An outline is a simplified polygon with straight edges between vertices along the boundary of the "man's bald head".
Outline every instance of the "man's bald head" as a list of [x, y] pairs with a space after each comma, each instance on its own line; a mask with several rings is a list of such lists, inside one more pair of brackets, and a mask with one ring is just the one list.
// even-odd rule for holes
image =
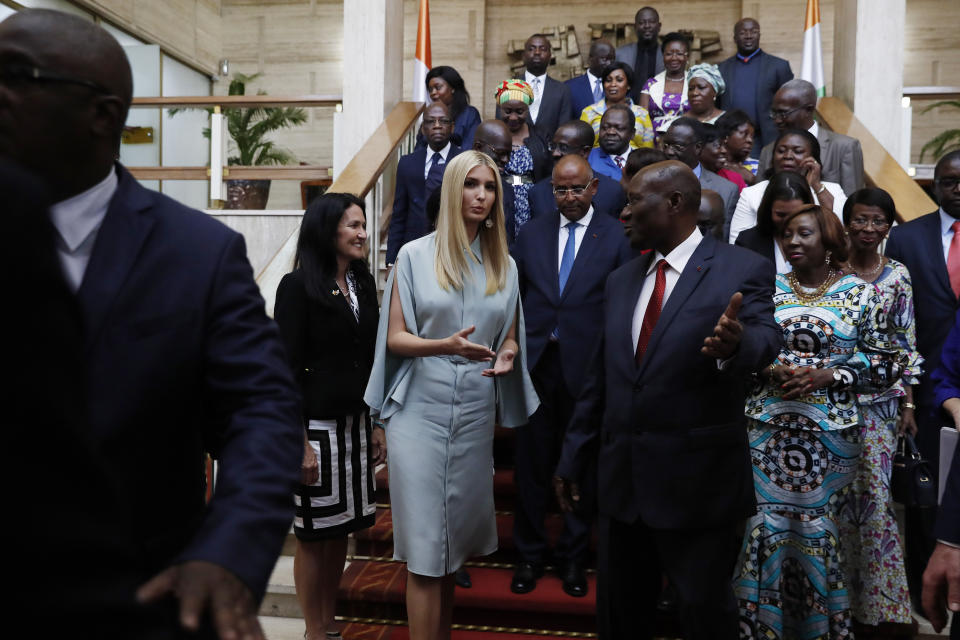
[[815, 86], [808, 81], [800, 79], [793, 79], [783, 84], [774, 95], [771, 106], [774, 122], [780, 131], [791, 129], [808, 130], [813, 124], [813, 114], [817, 104], [818, 97]]
[[552, 155], [555, 160], [567, 154], [575, 153], [587, 158], [593, 147], [595, 139], [595, 132], [589, 124], [578, 119], [566, 122], [558, 126], [552, 139]]
[[632, 245], [641, 249], [652, 248], [666, 255], [687, 238], [696, 226], [701, 194], [700, 183], [693, 171], [685, 164], [678, 161], [670, 160], [649, 165], [640, 170], [631, 181], [628, 190], [628, 200], [630, 204], [623, 217]]
[[512, 149], [512, 135], [504, 122], [498, 119], [483, 120], [475, 130], [474, 137], [473, 149], [489, 155], [497, 164], [502, 171], [509, 160]]
[[592, 180], [594, 176], [594, 172], [588, 161], [579, 155], [570, 154], [562, 157], [556, 163], [553, 170], [553, 176], [564, 174], [575, 175], [580, 178], [585, 182]]
[[23, 10], [0, 22], [0, 58], [7, 64], [20, 66], [30, 73], [0, 89], [0, 153], [46, 179], [55, 197], [60, 199], [80, 193], [104, 179], [118, 154], [120, 139], [132, 97], [132, 72], [122, 47], [102, 28], [77, 16], [51, 10]]
[[722, 239], [725, 216], [725, 210], [724, 203], [721, 197], [717, 192], [707, 189], [702, 189], [697, 224], [704, 236], [712, 235], [718, 239]]

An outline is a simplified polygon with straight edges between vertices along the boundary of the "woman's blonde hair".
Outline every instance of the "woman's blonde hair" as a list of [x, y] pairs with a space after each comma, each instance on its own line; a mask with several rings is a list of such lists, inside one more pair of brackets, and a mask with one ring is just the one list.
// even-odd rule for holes
[[469, 272], [468, 259], [476, 259], [470, 251], [471, 240], [467, 235], [462, 209], [464, 183], [469, 172], [477, 166], [488, 167], [492, 171], [496, 188], [496, 199], [489, 215], [492, 225], [488, 228], [484, 222], [479, 225], [480, 246], [486, 278], [486, 296], [499, 291], [505, 286], [509, 263], [508, 247], [505, 232], [505, 222], [502, 201], [502, 188], [497, 165], [485, 154], [470, 150], [461, 153], [452, 159], [445, 169], [442, 185], [436, 228], [435, 270], [438, 283], [444, 289], [463, 289], [464, 276]]

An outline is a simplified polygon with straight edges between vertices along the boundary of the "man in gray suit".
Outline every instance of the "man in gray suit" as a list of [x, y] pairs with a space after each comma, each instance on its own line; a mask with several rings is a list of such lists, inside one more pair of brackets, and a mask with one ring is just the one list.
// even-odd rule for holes
[[702, 188], [714, 191], [722, 198], [724, 207], [723, 238], [729, 237], [730, 224], [739, 198], [739, 194], [736, 185], [732, 182], [703, 167], [700, 162], [700, 155], [703, 145], [703, 133], [700, 121], [689, 117], [682, 117], [675, 120], [661, 139], [661, 148], [668, 160], [677, 160], [689, 166], [699, 178]]
[[654, 8], [646, 6], [637, 11], [635, 18], [635, 30], [638, 41], [616, 48], [616, 60], [629, 64], [634, 71], [634, 80], [631, 92], [631, 96], [635, 103], [639, 103], [641, 89], [649, 78], [664, 70], [663, 54], [660, 47], [659, 34], [661, 27], [659, 14]]
[[[839, 183], [847, 196], [864, 186], [863, 159], [861, 145], [857, 139], [832, 131], [821, 126], [814, 120], [813, 115], [817, 102], [816, 88], [808, 80], [794, 79], [785, 83], [773, 97], [771, 115], [779, 131], [790, 129], [807, 130], [818, 139], [821, 150], [821, 180]], [[758, 173], [762, 176], [771, 165], [774, 140], [762, 148]]]

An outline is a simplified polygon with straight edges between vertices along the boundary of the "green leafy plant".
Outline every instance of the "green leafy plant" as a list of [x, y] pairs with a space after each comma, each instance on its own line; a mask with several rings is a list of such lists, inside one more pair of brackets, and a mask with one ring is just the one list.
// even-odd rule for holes
[[[935, 159], [941, 157], [946, 153], [960, 148], [960, 129], [949, 129], [942, 132], [924, 144], [921, 149], [920, 160], [922, 162], [928, 150]], [[933, 109], [940, 107], [951, 107], [956, 109], [960, 109], [960, 100], [947, 100], [935, 102], [923, 109], [921, 113], [927, 113]]]
[[[228, 133], [239, 155], [228, 156], [228, 165], [252, 166], [289, 164], [297, 161], [291, 152], [277, 145], [266, 137], [270, 133], [281, 129], [293, 127], [305, 123], [307, 119], [307, 113], [303, 108], [291, 107], [258, 107], [254, 108], [224, 108], [223, 112], [226, 119]], [[235, 73], [229, 85], [228, 95], [245, 95], [246, 85], [261, 76], [261, 73], [250, 75]], [[171, 117], [187, 109], [171, 109], [169, 113]], [[203, 129], [203, 136], [210, 139], [210, 127]], [[256, 95], [266, 95], [265, 91], [259, 90]], [[207, 113], [213, 113], [213, 108], [206, 108]]]

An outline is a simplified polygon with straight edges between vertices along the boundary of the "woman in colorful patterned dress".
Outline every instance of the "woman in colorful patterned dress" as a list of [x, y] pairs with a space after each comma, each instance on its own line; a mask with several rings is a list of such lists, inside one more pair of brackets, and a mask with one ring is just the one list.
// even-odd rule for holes
[[[505, 171], [514, 191], [515, 199], [515, 217], [514, 232], [519, 233], [520, 227], [530, 219], [529, 193], [535, 182], [549, 176], [552, 169], [552, 157], [547, 147], [547, 143], [528, 122], [529, 105], [534, 101], [534, 91], [527, 82], [517, 79], [512, 79], [501, 83], [495, 94], [500, 116], [510, 131], [513, 145], [510, 158], [505, 167]], [[507, 238], [511, 246], [515, 238]]]
[[779, 232], [780, 242], [794, 271], [777, 276], [774, 296], [776, 320], [783, 330], [784, 344], [776, 360], [761, 375], [761, 381], [746, 401], [758, 513], [749, 519], [734, 588], [741, 608], [741, 637], [770, 640], [792, 638], [844, 638], [851, 635], [850, 601], [843, 565], [837, 513], [854, 478], [860, 453], [860, 418], [855, 394], [873, 378], [874, 352], [888, 348], [885, 336], [874, 323], [883, 306], [874, 288], [853, 275], [844, 275], [839, 266], [846, 256], [842, 225], [833, 215], [816, 205], [807, 205], [787, 215]]
[[599, 146], [599, 134], [600, 122], [608, 106], [615, 104], [625, 104], [634, 112], [636, 133], [630, 142], [631, 149], [653, 148], [654, 130], [650, 117], [646, 109], [634, 103], [630, 96], [635, 79], [632, 68], [628, 64], [618, 61], [604, 68], [601, 74], [604, 94], [604, 98], [595, 103], [584, 108], [580, 115], [580, 119], [591, 125], [594, 130], [595, 138], [594, 147]]
[[653, 120], [654, 129], [657, 135], [665, 132], [674, 119], [681, 116], [689, 110], [688, 91], [686, 67], [689, 55], [689, 42], [686, 36], [677, 32], [666, 34], [661, 45], [665, 69], [655, 76], [647, 80], [642, 89], [640, 99], [640, 106], [647, 110]]
[[868, 390], [858, 395], [861, 418], [862, 454], [850, 492], [841, 513], [841, 543], [846, 552], [842, 559], [850, 584], [853, 619], [864, 625], [876, 626], [882, 623], [911, 623], [911, 606], [904, 566], [903, 551], [890, 495], [891, 464], [899, 432], [917, 433], [911, 390], [921, 372], [922, 359], [917, 351], [910, 275], [904, 265], [881, 255], [878, 250], [896, 216], [895, 206], [890, 194], [879, 188], [866, 188], [853, 193], [844, 205], [843, 218], [849, 239], [850, 253], [847, 270], [879, 289], [883, 299], [886, 329], [895, 346], [898, 365], [903, 364], [899, 380], [876, 390]]

